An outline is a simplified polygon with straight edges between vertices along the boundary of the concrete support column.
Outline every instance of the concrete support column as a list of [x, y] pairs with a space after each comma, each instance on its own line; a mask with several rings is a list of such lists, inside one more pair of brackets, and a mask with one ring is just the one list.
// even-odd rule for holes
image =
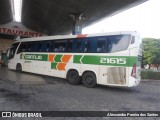
[[73, 21], [72, 34], [74, 35], [78, 34], [82, 34], [82, 19], [83, 13], [79, 13], [81, 14], [70, 14], [70, 18], [71, 17]]

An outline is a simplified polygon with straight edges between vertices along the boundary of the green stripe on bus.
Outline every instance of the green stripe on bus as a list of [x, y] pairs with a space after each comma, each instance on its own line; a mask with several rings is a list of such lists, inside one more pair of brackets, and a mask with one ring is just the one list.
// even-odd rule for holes
[[[48, 55], [46, 54], [25, 54], [24, 57], [25, 60], [31, 60], [44, 61], [48, 61]], [[23, 54], [21, 54], [20, 57], [20, 59], [23, 59]]]
[[61, 62], [62, 55], [56, 55], [54, 59], [55, 62]]
[[23, 54], [20, 54], [20, 59], [22, 59]]
[[74, 58], [73, 63], [81, 63], [80, 60], [82, 57], [82, 55], [74, 55]]
[[[88, 55], [74, 55], [73, 59], [73, 63], [84, 64], [98, 65], [115, 66], [125, 66], [132, 67], [135, 63], [139, 66], [140, 66], [140, 62], [138, 61], [138, 57], [134, 56], [104, 56]], [[31, 60], [44, 61], [48, 61], [48, 54], [21, 54], [20, 57], [20, 59]], [[51, 67], [52, 69], [56, 69], [57, 63], [61, 62], [62, 56], [64, 55], [56, 55], [54, 59], [55, 63], [51, 63]]]
[[51, 62], [51, 69], [58, 69], [56, 67], [58, 63], [55, 63]]
[[133, 66], [137, 61], [137, 57], [133, 56], [92, 56], [88, 55], [82, 56], [78, 55], [74, 55], [73, 62], [73, 63], [84, 64], [88, 64], [99, 65], [114, 66]]

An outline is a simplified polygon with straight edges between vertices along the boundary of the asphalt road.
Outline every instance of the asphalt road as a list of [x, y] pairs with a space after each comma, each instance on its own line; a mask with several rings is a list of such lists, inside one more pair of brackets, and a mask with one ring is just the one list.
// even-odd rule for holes
[[[160, 110], [160, 82], [141, 82], [137, 87], [131, 88], [119, 88], [104, 86], [98, 86], [95, 88], [87, 88], [82, 85], [76, 85], [76, 86], [68, 84], [66, 80], [52, 77], [33, 74], [27, 73], [18, 73], [3, 67], [0, 67], [0, 111], [110, 111], [156, 111]], [[55, 118], [53, 119], [61, 120], [65, 119], [66, 120], [82, 120], [80, 119], [91, 120], [108, 119], [123, 120], [127, 118], [96, 118], [98, 117], [90, 118], [83, 118], [79, 117], [75, 118], [70, 118], [66, 117], [64, 118]], [[140, 117], [140, 118], [134, 117], [127, 119], [135, 120], [139, 119], [141, 120], [149, 118]], [[51, 120], [54, 118], [29, 118], [31, 119], [35, 120], [44, 119]], [[159, 118], [153, 118], [155, 120]], [[14, 119], [17, 120], [17, 118]]]

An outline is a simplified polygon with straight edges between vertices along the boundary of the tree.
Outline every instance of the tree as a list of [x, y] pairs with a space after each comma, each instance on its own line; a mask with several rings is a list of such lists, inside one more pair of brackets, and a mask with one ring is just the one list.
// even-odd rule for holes
[[145, 38], [142, 40], [143, 48], [143, 54], [142, 58], [143, 58], [142, 64], [142, 68], [143, 66], [148, 64], [149, 66], [149, 70], [152, 64], [153, 65], [157, 67], [157, 70], [160, 65], [160, 40], [158, 39], [149, 38]]

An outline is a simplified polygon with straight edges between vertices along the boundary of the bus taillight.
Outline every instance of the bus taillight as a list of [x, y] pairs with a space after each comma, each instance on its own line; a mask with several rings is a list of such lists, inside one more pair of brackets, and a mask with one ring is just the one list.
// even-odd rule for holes
[[131, 76], [135, 78], [136, 78], [136, 64], [134, 64], [132, 69]]

